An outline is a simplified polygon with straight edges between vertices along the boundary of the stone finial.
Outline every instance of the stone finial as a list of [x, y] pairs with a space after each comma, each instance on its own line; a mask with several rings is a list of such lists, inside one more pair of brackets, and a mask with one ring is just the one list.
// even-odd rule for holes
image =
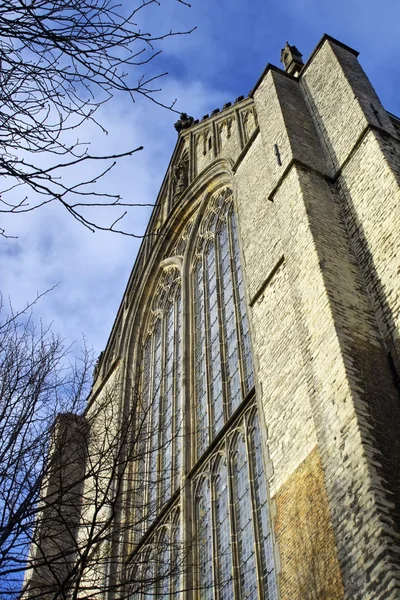
[[179, 133], [183, 130], [188, 128], [193, 124], [194, 118], [191, 116], [189, 116], [185, 113], [181, 113], [180, 118], [177, 122], [175, 122], [174, 126], [177, 132]]
[[287, 41], [285, 45], [281, 52], [281, 61], [284, 65], [286, 72], [293, 75], [297, 77], [299, 74], [304, 64], [302, 59], [302, 55], [299, 51], [294, 44], [292, 47]]
[[101, 351], [99, 355], [95, 364], [93, 372], [93, 383], [94, 383], [100, 371], [100, 366], [104, 355], [104, 351]]

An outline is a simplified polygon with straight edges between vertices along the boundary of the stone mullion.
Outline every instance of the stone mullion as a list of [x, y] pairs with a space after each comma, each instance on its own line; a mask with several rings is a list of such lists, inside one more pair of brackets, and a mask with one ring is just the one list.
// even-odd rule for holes
[[161, 347], [160, 351], [161, 357], [160, 385], [158, 419], [158, 435], [157, 458], [156, 463], [157, 467], [156, 500], [156, 513], [159, 511], [162, 500], [162, 480], [163, 476], [162, 469], [164, 452], [166, 451], [164, 435], [166, 424], [164, 421], [165, 415], [165, 405], [166, 401], [165, 396], [166, 381], [167, 349], [167, 323], [168, 301], [168, 295], [166, 295], [166, 300], [161, 320], [162, 324], [161, 337]]
[[[141, 375], [141, 382], [138, 390], [141, 398], [141, 405], [143, 412], [141, 421], [137, 441], [139, 452], [143, 453], [139, 460], [135, 470], [136, 482], [138, 486], [138, 475], [140, 467], [140, 461], [143, 460], [143, 470], [142, 477], [146, 480], [148, 469], [148, 455], [147, 451], [148, 441], [148, 432], [150, 427], [149, 420], [149, 407], [144, 405], [144, 402], [148, 404], [150, 396], [152, 371], [153, 341], [151, 333], [146, 339], [142, 347], [141, 361], [144, 361], [144, 369]], [[135, 511], [137, 516], [140, 520], [138, 527], [140, 534], [137, 532], [134, 542], [137, 543], [143, 533], [147, 516], [144, 509], [147, 505], [147, 497], [148, 487], [144, 485], [143, 500], [143, 506], [136, 508]], [[146, 360], [148, 360], [149, 367], [148, 372], [147, 398], [143, 398], [143, 388], [146, 365]], [[144, 434], [144, 440], [141, 438]]]
[[[206, 383], [207, 408], [208, 420], [208, 441], [207, 448], [209, 445], [213, 438], [213, 414], [210, 395], [211, 378], [210, 367], [210, 353], [209, 330], [209, 316], [208, 305], [207, 276], [207, 272], [206, 265], [207, 267], [206, 255], [209, 241], [205, 246], [202, 257], [203, 275], [203, 287], [204, 309], [205, 348]], [[196, 460], [200, 459], [197, 453], [197, 446], [196, 448]]]
[[181, 436], [179, 441], [180, 445], [181, 464], [180, 483], [180, 509], [179, 513], [180, 533], [180, 542], [182, 553], [180, 561], [182, 565], [180, 576], [180, 588], [187, 591], [179, 593], [181, 599], [185, 594], [185, 600], [191, 600], [193, 596], [194, 583], [193, 562], [193, 516], [194, 505], [193, 498], [193, 484], [186, 478], [192, 464], [193, 443], [192, 439], [193, 425], [193, 413], [191, 388], [194, 384], [192, 366], [194, 359], [194, 354], [192, 342], [194, 326], [194, 311], [189, 311], [190, 300], [193, 294], [193, 284], [191, 287], [190, 267], [185, 256], [181, 273], [181, 286], [180, 291], [181, 299], [181, 369], [180, 398], [177, 398], [177, 402], [181, 402]]
[[229, 408], [228, 387], [226, 370], [225, 366], [226, 356], [226, 348], [227, 342], [225, 338], [225, 333], [223, 319], [224, 321], [224, 312], [222, 306], [221, 299], [223, 297], [220, 268], [220, 245], [218, 239], [218, 231], [216, 231], [214, 239], [215, 255], [216, 277], [217, 302], [218, 308], [219, 341], [220, 351], [221, 376], [222, 382], [223, 406], [224, 420], [224, 424], [228, 421], [230, 414]]
[[[151, 466], [152, 452], [156, 452], [156, 460], [155, 458], [156, 473], [154, 507], [155, 512], [153, 521], [155, 517], [158, 509], [159, 466], [160, 450], [160, 414], [162, 399], [161, 393], [162, 387], [162, 379], [163, 347], [163, 341], [165, 325], [164, 322], [164, 314], [159, 317], [160, 325], [160, 371], [159, 376], [158, 405], [158, 409], [152, 405], [156, 400], [157, 390], [155, 387], [155, 382], [157, 355], [156, 336], [154, 332], [158, 326], [156, 322], [153, 332], [153, 371], [152, 384], [151, 405], [151, 422], [149, 434], [150, 449], [149, 456], [149, 463]], [[152, 432], [156, 426], [158, 429], [157, 436], [153, 436], [157, 439], [157, 444], [153, 449], [152, 445], [153, 439]], [[149, 501], [147, 506], [151, 508]], [[148, 490], [152, 487], [151, 483]], [[153, 422], [153, 418], [155, 418], [155, 422]], [[151, 473], [149, 473], [149, 477], [151, 477]]]
[[150, 360], [149, 379], [149, 391], [147, 400], [148, 404], [145, 409], [147, 413], [144, 418], [147, 420], [145, 447], [146, 446], [144, 450], [147, 455], [145, 467], [145, 479], [148, 483], [145, 487], [144, 502], [143, 519], [142, 534], [145, 530], [145, 528], [148, 524], [148, 516], [145, 509], [149, 506], [150, 488], [150, 476], [151, 444], [152, 414], [151, 398], [153, 397], [154, 379], [154, 362], [155, 344], [154, 327], [151, 336]]
[[[172, 422], [171, 431], [172, 436], [171, 445], [171, 483], [170, 490], [172, 495], [175, 490], [175, 480], [177, 467], [176, 462], [176, 452], [179, 442], [178, 433], [176, 429], [176, 416], [180, 398], [177, 397], [179, 388], [177, 382], [177, 370], [178, 346], [180, 342], [179, 337], [179, 317], [177, 307], [177, 297], [180, 292], [181, 294], [181, 287], [179, 286], [178, 291], [175, 295], [173, 304], [174, 304], [173, 316], [174, 326], [173, 357], [173, 371], [172, 375], [173, 379], [171, 415]], [[182, 362], [182, 347], [180, 359]]]

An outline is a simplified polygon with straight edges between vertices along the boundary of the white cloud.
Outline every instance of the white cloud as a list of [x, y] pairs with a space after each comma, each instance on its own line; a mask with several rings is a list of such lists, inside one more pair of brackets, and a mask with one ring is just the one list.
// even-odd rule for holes
[[[20, 217], [12, 216], [5, 220], [9, 233], [18, 233], [18, 240], [0, 240], [0, 259], [5, 266], [2, 270], [1, 289], [5, 297], [10, 297], [15, 308], [19, 309], [28, 301], [57, 284], [56, 288], [39, 301], [35, 309], [35, 318], [44, 320], [45, 325], [53, 321], [53, 329], [58, 332], [70, 343], [80, 339], [82, 331], [97, 353], [102, 350], [107, 339], [141, 240], [102, 232], [93, 234], [72, 219], [63, 208], [54, 204]], [[110, 133], [106, 136], [89, 124], [79, 133], [82, 140], [90, 139], [92, 153], [101, 154], [118, 152], [143, 144], [144, 150], [120, 161], [98, 186], [104, 191], [120, 194], [125, 202], [154, 203], [174, 146], [176, 135], [173, 125], [178, 116], [146, 102], [131, 105], [117, 100], [110, 111], [111, 104], [102, 109], [101, 122]], [[202, 114], [214, 106], [226, 98], [196, 82], [184, 87], [171, 77], [164, 85], [164, 96], [169, 97], [179, 96], [180, 106], [190, 106], [195, 114]], [[131, 208], [122, 225], [125, 230], [143, 235], [152, 208]], [[98, 209], [86, 212], [98, 222], [109, 223], [120, 213], [112, 209]], [[91, 164], [80, 168], [80, 175], [87, 177], [97, 172], [99, 164]]]

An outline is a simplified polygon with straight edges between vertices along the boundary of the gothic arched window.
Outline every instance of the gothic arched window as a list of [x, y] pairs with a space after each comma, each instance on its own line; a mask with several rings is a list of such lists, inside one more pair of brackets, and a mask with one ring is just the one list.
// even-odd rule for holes
[[[175, 245], [188, 268], [186, 281], [179, 268], [171, 266], [163, 270], [155, 289], [149, 318], [143, 333], [139, 375], [141, 406], [144, 411], [146, 458], [136, 469], [146, 482], [144, 494], [138, 489], [138, 496], [146, 508], [142, 514], [145, 524], [138, 537], [151, 537], [180, 491], [182, 503], [170, 526], [156, 544], [172, 547], [162, 555], [161, 564], [169, 561], [170, 573], [167, 581], [160, 580], [153, 591], [159, 598], [178, 597], [182, 572], [192, 570], [189, 579], [196, 590], [194, 600], [240, 600], [253, 599], [276, 600], [277, 596], [267, 488], [263, 462], [262, 442], [255, 400], [253, 365], [238, 233], [231, 191], [226, 189], [210, 199], [196, 230], [191, 231], [188, 244], [186, 234]], [[178, 553], [182, 532], [194, 547]], [[180, 434], [184, 405], [187, 416], [184, 442]], [[185, 365], [187, 375], [184, 389], [181, 383]], [[188, 299], [183, 311], [182, 298]], [[181, 335], [185, 323], [185, 341]], [[175, 566], [181, 561], [178, 573]], [[178, 526], [178, 513], [182, 527]]]

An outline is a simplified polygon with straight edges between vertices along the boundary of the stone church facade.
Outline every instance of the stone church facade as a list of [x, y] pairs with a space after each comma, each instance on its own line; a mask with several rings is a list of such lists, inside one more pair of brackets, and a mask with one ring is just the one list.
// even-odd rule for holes
[[[98, 585], [103, 598], [217, 600], [260, 598], [267, 600], [393, 600], [400, 597], [400, 120], [385, 111], [351, 48], [325, 34], [305, 65], [297, 49], [287, 44], [281, 54], [285, 71], [269, 64], [250, 94], [196, 121], [184, 114], [177, 123], [178, 139], [107, 346], [99, 362], [86, 419], [114, 389], [113, 407], [105, 409], [107, 422], [118, 430], [134, 414], [125, 446], [138, 448], [122, 480], [117, 521], [125, 525], [109, 541], [109, 560], [90, 592], [82, 584], [81, 598], [97, 597], [93, 590]], [[93, 437], [103, 436], [101, 425]]]

